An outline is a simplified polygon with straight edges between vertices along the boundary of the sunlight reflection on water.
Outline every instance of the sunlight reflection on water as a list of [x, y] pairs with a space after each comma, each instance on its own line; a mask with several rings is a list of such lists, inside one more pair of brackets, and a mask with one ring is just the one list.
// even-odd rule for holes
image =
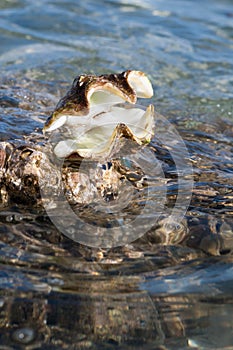
[[[111, 0], [95, 2], [90, 0], [80, 3], [70, 0], [44, 0], [40, 1], [18, 0], [2, 0], [0, 4], [0, 63], [1, 67], [0, 90], [0, 141], [14, 140], [18, 145], [25, 141], [23, 136], [39, 131], [31, 136], [41, 142], [41, 127], [76, 75], [87, 73], [101, 74], [133, 69], [145, 70], [153, 83], [155, 95], [152, 101], [157, 111], [167, 116], [184, 140], [189, 151], [194, 173], [195, 186], [189, 211], [181, 228], [190, 234], [189, 241], [164, 247], [152, 231], [148, 240], [115, 251], [101, 252], [72, 244], [56, 230], [41, 210], [14, 206], [1, 209], [0, 280], [1, 284], [0, 317], [1, 321], [0, 348], [17, 349], [26, 344], [32, 349], [78, 349], [202, 349], [230, 349], [232, 342], [232, 226], [232, 176], [233, 172], [232, 153], [233, 130], [232, 119], [232, 99], [233, 63], [232, 59], [233, 7], [231, 1], [171, 1], [135, 0], [127, 1]], [[156, 135], [150, 146], [163, 165], [169, 181], [175, 174], [171, 157]], [[167, 194], [172, 197], [177, 189], [172, 180]], [[163, 237], [163, 225], [155, 228]], [[209, 257], [213, 252], [219, 256]]]

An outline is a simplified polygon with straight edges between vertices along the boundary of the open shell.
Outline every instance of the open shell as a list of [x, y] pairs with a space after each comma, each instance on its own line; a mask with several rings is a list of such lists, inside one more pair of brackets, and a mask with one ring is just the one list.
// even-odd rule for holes
[[139, 144], [149, 142], [153, 134], [154, 118], [154, 110], [152, 104], [145, 110], [140, 106], [134, 105], [137, 101], [137, 97], [145, 98], [149, 98], [153, 96], [153, 91], [151, 83], [144, 73], [139, 71], [131, 71], [129, 70], [120, 74], [114, 74], [97, 76], [91, 75], [81, 75], [75, 79], [71, 88], [63, 98], [59, 102], [54, 112], [48, 119], [44, 127], [44, 132], [53, 132], [58, 129], [62, 131], [59, 139], [54, 148], [55, 155], [60, 158], [65, 158], [75, 153], [81, 157], [95, 159], [109, 154], [118, 140], [124, 137], [130, 138]]

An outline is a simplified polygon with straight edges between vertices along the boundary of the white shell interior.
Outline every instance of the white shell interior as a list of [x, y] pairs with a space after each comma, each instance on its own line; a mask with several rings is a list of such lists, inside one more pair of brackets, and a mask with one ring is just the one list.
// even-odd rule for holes
[[[89, 101], [89, 114], [84, 116], [64, 115], [60, 115], [46, 131], [53, 131], [65, 125], [68, 130], [68, 136], [61, 133], [60, 138], [54, 149], [56, 156], [63, 159], [76, 151], [80, 156], [90, 158], [95, 158], [109, 153], [109, 151], [113, 146], [117, 138], [121, 137], [118, 132], [119, 128], [119, 124], [124, 124], [133, 135], [135, 140], [139, 143], [150, 141], [153, 134], [154, 118], [154, 110], [151, 104], [146, 110], [140, 106], [125, 103], [125, 98], [122, 92], [114, 86], [107, 84], [106, 86], [96, 87], [90, 90], [87, 97]], [[129, 84], [134, 90], [138, 97], [147, 98], [153, 96], [153, 88], [148, 78], [142, 72], [134, 71], [128, 72], [127, 80]]]
[[67, 116], [65, 115], [61, 115], [60, 117], [55, 120], [54, 121], [47, 129], [46, 127], [46, 131], [51, 132], [59, 128], [65, 124], [67, 120]]
[[128, 75], [128, 82], [131, 87], [135, 90], [137, 97], [142, 98], [151, 98], [153, 95], [153, 88], [150, 81], [149, 80], [146, 75], [141, 72], [135, 71], [131, 71]]
[[114, 106], [107, 112], [101, 114], [91, 119], [91, 126], [89, 126], [88, 130], [81, 130], [81, 126], [77, 125], [70, 130], [70, 138], [61, 141], [55, 146], [54, 151], [57, 157], [64, 158], [75, 152], [77, 152], [81, 157], [95, 158], [106, 152], [108, 153], [108, 148], [111, 148], [111, 144], [114, 143], [117, 136], [116, 129], [119, 124], [125, 124], [132, 133], [139, 143], [151, 141], [150, 140], [153, 134], [154, 118], [154, 113], [153, 106], [150, 105], [146, 110], [137, 107], [129, 108]]

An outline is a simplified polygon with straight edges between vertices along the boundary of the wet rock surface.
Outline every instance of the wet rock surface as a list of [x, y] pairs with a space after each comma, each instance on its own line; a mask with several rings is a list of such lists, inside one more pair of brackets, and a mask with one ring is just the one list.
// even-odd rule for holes
[[[151, 349], [173, 346], [175, 337], [185, 344], [195, 344], [195, 325], [192, 320], [193, 312], [203, 321], [203, 329], [213, 329], [216, 317], [225, 317], [221, 311], [210, 319], [211, 296], [226, 291], [221, 279], [222, 270], [229, 271], [232, 257], [232, 205], [233, 193], [232, 170], [232, 124], [228, 121], [222, 121], [220, 134], [218, 124], [209, 125], [204, 122], [194, 126], [176, 120], [176, 127], [185, 142], [189, 152], [188, 164], [192, 165], [193, 173], [180, 174], [181, 178], [193, 176], [194, 182], [191, 201], [184, 218], [178, 224], [166, 222], [176, 201], [179, 186], [174, 157], [181, 149], [175, 145], [167, 144], [156, 134], [148, 147], [163, 170], [163, 176], [149, 178], [145, 169], [138, 169], [120, 156], [106, 164], [88, 163], [77, 164], [57, 164], [51, 156], [41, 130], [44, 122], [54, 106], [54, 101], [59, 96], [56, 83], [53, 88], [42, 82], [27, 81], [26, 88], [22, 82], [18, 84], [28, 98], [19, 98], [19, 89], [15, 90], [14, 85], [7, 87], [10, 97], [19, 99], [19, 107], [1, 104], [1, 115], [7, 124], [13, 123], [12, 134], [7, 135], [3, 132], [0, 146], [1, 222], [1, 241], [0, 260], [7, 268], [1, 269], [1, 343], [6, 345], [6, 349], [26, 348], [61, 349], [93, 349], [118, 347], [123, 349], [126, 343], [128, 349], [142, 346]], [[57, 215], [52, 198], [62, 195], [84, 221], [106, 228], [115, 220], [131, 218], [141, 213], [144, 198], [153, 204], [156, 195], [159, 200], [162, 193], [166, 193], [165, 205], [155, 206], [158, 214], [141, 221], [141, 229], [145, 230], [147, 223], [153, 221], [146, 233], [132, 243], [110, 249], [92, 248], [83, 245], [62, 234], [48, 217], [41, 199], [41, 189], [46, 204], [50, 205], [52, 214]], [[204, 293], [208, 290], [210, 297], [200, 302], [200, 297], [176, 295], [190, 285], [195, 290], [195, 273], [200, 277], [199, 281]], [[200, 280], [207, 266], [216, 273], [213, 289]], [[114, 211], [118, 198], [129, 200], [126, 211]], [[28, 122], [30, 132], [24, 131], [14, 120], [16, 115]], [[185, 281], [183, 285], [172, 283], [174, 276], [179, 277]], [[104, 204], [111, 209], [109, 213], [98, 211]], [[42, 89], [45, 103], [38, 99], [38, 92]], [[129, 199], [124, 197], [125, 189], [132, 191]], [[189, 275], [190, 270], [194, 273], [193, 280]], [[170, 297], [166, 295], [165, 290], [170, 290]], [[204, 263], [200, 271], [200, 261]], [[29, 105], [24, 101], [30, 98]], [[144, 282], [149, 293], [145, 292]], [[185, 197], [185, 188], [182, 193]]]
[[[56, 164], [46, 139], [42, 135], [40, 131], [47, 116], [51, 112], [57, 91], [56, 86], [48, 88], [47, 84], [25, 81], [31, 90], [27, 90], [21, 83], [23, 92], [13, 84], [7, 87], [3, 84], [3, 91], [7, 90], [12, 99], [24, 95], [14, 113], [22, 115], [22, 119], [27, 117], [29, 121], [36, 118], [28, 115], [28, 108], [25, 109], [25, 100], [30, 100], [30, 109], [35, 111], [38, 106], [42, 117], [36, 122], [35, 129], [27, 136], [15, 124], [15, 130], [18, 138], [1, 142], [0, 153], [0, 166], [1, 195], [2, 217], [5, 209], [18, 204], [21, 211], [36, 208], [44, 208], [41, 199], [41, 189], [45, 199], [53, 206], [53, 196], [63, 194], [70, 204], [77, 207], [80, 212], [88, 213], [89, 220], [97, 214], [91, 210], [90, 204], [102, 200], [107, 203], [117, 202], [121, 189], [134, 189], [143, 199], [145, 188], [161, 185], [166, 186], [166, 208], [172, 207], [175, 202], [179, 188], [175, 167], [174, 154], [178, 154], [180, 150], [173, 145], [172, 152], [169, 144], [165, 144], [158, 136], [163, 125], [158, 127], [154, 138], [148, 147], [155, 155], [163, 171], [164, 178], [153, 179], [148, 185], [146, 169], [136, 169], [134, 165], [127, 163], [122, 155], [103, 164], [95, 163], [83, 165], [80, 172], [80, 162]], [[186, 215], [183, 220], [184, 224], [168, 233], [165, 224], [167, 213], [160, 213], [161, 217], [152, 228], [153, 235], [149, 232], [146, 237], [159, 244], [181, 243], [193, 248], [202, 250], [210, 254], [230, 253], [231, 249], [232, 215], [232, 169], [231, 125], [227, 120], [225, 128], [221, 122], [222, 133], [220, 137], [218, 125], [198, 124], [194, 131], [192, 126], [186, 125], [182, 122], [176, 121], [176, 126], [185, 141], [190, 157], [187, 161], [193, 170], [193, 174], [185, 174], [185, 176], [193, 176], [195, 183], [192, 192], [192, 198]], [[130, 203], [132, 212], [137, 213], [137, 202]], [[38, 99], [38, 92], [41, 88], [48, 93], [43, 93], [43, 100]], [[9, 111], [9, 105], [2, 105], [2, 115]], [[12, 123], [9, 115], [8, 123]], [[31, 91], [32, 85], [35, 92]], [[214, 138], [210, 135], [216, 134]]]

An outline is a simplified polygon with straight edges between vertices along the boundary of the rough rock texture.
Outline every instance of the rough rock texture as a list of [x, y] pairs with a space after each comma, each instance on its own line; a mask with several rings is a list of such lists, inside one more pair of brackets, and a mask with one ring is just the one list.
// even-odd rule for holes
[[141, 179], [143, 175], [142, 171], [135, 169], [134, 174], [121, 164], [119, 160], [114, 160], [105, 164], [101, 164], [97, 162], [88, 162], [79, 160], [75, 162], [65, 162], [57, 160], [46, 146], [27, 144], [16, 145], [9, 142], [0, 142], [0, 172], [1, 194], [1, 206], [7, 206], [10, 199], [17, 203], [22, 203], [32, 205], [41, 205], [41, 194], [44, 200], [51, 201], [54, 196], [65, 195], [70, 204], [76, 204], [78, 203], [87, 204], [97, 199], [102, 198], [107, 202], [115, 198], [124, 182], [130, 180], [135, 188], [140, 187], [141, 183], [137, 184], [136, 181]]

